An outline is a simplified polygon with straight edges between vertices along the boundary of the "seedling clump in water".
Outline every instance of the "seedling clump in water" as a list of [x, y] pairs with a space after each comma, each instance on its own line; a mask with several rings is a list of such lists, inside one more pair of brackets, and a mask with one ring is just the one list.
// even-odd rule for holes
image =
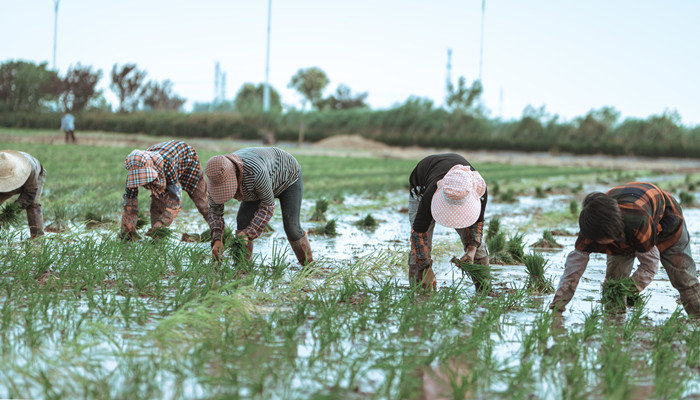
[[606, 280], [602, 286], [602, 303], [607, 310], [615, 312], [620, 311], [624, 312], [628, 304], [632, 305], [641, 303], [641, 296], [631, 278], [628, 277], [620, 279], [614, 279]]
[[554, 288], [551, 280], [544, 276], [547, 268], [547, 261], [541, 254], [534, 252], [523, 257], [523, 262], [526, 268], [528, 275], [528, 279], [527, 284], [530, 289], [545, 294], [554, 292]]
[[541, 239], [534, 243], [530, 246], [536, 248], [549, 249], [559, 249], [564, 247], [557, 242], [553, 235], [551, 230], [544, 230], [543, 235]]
[[324, 198], [317, 200], [315, 207], [314, 212], [311, 218], [311, 221], [316, 221], [321, 222], [326, 220], [325, 212], [327, 211], [328, 205], [328, 200]]
[[373, 229], [377, 227], [378, 226], [378, 222], [377, 221], [371, 214], [367, 214], [367, 216], [356, 223], [359, 226], [364, 228]]
[[0, 213], [0, 226], [4, 227], [18, 224], [21, 219], [21, 210], [19, 202], [12, 202], [6, 204], [2, 209]]

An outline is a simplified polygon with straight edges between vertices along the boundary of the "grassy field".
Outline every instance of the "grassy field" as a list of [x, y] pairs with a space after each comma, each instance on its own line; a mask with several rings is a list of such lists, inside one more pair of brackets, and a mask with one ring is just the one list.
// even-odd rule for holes
[[[2, 142], [0, 147], [25, 151], [38, 157], [49, 171], [42, 203], [47, 224], [60, 214], [76, 228], [32, 242], [17, 230], [0, 230], [0, 398], [190, 399], [259, 398], [267, 399], [540, 398], [583, 399], [686, 398], [700, 391], [700, 328], [680, 310], [659, 322], [648, 319], [643, 303], [621, 316], [611, 316], [598, 309], [585, 316], [583, 324], [565, 327], [561, 317], [546, 310], [547, 298], [526, 286], [502, 291], [499, 297], [476, 294], [468, 280], [461, 279], [430, 296], [410, 290], [396, 277], [405, 276], [408, 241], [353, 260], [324, 257], [307, 269], [287, 262], [284, 249], [273, 247], [270, 253], [233, 266], [229, 257], [221, 265], [211, 262], [209, 243], [190, 243], [168, 240], [123, 243], [116, 238], [125, 173], [122, 161], [131, 148], [121, 147]], [[356, 212], [364, 217], [368, 207], [381, 207], [388, 193], [401, 193], [417, 160], [357, 158], [299, 155], [307, 200], [360, 195], [376, 201]], [[501, 193], [528, 194], [580, 191], [579, 184], [620, 179], [620, 172], [595, 169], [537, 167], [477, 164], [487, 183], [498, 182], [493, 201], [498, 204]], [[90, 209], [111, 219], [91, 230], [82, 222]], [[203, 162], [218, 152], [205, 149], [199, 153]], [[141, 191], [141, 208], [147, 208], [147, 192]], [[184, 207], [195, 208], [188, 198]], [[355, 211], [347, 204], [343, 212]]]

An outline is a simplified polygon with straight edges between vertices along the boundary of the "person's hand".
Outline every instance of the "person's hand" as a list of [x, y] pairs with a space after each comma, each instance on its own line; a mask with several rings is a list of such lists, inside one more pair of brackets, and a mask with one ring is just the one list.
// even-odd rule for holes
[[459, 258], [460, 262], [473, 263], [477, 248], [476, 246], [468, 246], [465, 253]]
[[221, 241], [222, 240], [216, 240], [212, 245], [212, 256], [216, 261], [220, 262], [221, 260], [221, 256], [223, 249], [223, 245]]
[[147, 231], [146, 235], [150, 237], [152, 237], [158, 228], [162, 227], [163, 226], [162, 222], [158, 221], [156, 221], [151, 228]]

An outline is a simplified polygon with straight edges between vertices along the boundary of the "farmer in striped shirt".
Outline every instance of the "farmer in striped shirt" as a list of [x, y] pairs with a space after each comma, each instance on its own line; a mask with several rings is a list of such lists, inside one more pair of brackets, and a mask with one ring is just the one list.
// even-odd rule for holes
[[[411, 249], [409, 256], [409, 284], [420, 285], [426, 289], [436, 290], [436, 280], [432, 267], [431, 255], [433, 230], [436, 222], [446, 227], [455, 228], [461, 239], [465, 252], [459, 261], [489, 265], [488, 247], [482, 237], [485, 209], [488, 198], [485, 181], [463, 156], [455, 153], [429, 155], [420, 161], [410, 175], [409, 218], [412, 228], [410, 237]], [[482, 288], [475, 281], [476, 288], [479, 292]]]
[[157, 228], [170, 225], [182, 207], [182, 199], [181, 194], [182, 188], [186, 191], [205, 220], [209, 210], [206, 181], [204, 178], [199, 159], [194, 149], [185, 142], [177, 141], [168, 141], [151, 146], [146, 151], [134, 150], [126, 157], [125, 166], [127, 170], [126, 191], [124, 195], [121, 229], [121, 238], [130, 238], [135, 234], [138, 217], [138, 193], [139, 187], [143, 187], [151, 191], [151, 205], [150, 210], [151, 228], [146, 235], [152, 235]]
[[700, 284], [697, 279], [695, 263], [691, 255], [689, 235], [680, 206], [670, 194], [649, 183], [635, 182], [612, 188], [607, 193], [593, 192], [584, 199], [579, 219], [580, 232], [573, 251], [567, 257], [564, 271], [550, 308], [563, 311], [573, 296], [579, 281], [585, 270], [591, 253], [607, 253], [606, 280], [629, 277], [636, 259], [641, 263], [631, 277], [638, 292], [647, 287], [658, 270], [659, 260], [663, 266], [672, 284], [678, 291], [683, 305], [689, 316], [700, 316]]
[[313, 261], [312, 253], [308, 239], [300, 224], [300, 210], [303, 192], [303, 183], [300, 165], [292, 155], [280, 149], [272, 147], [245, 148], [230, 154], [214, 156], [206, 162], [205, 173], [209, 181], [209, 201], [210, 208], [208, 220], [211, 231], [212, 254], [215, 259], [220, 260], [223, 245], [224, 219], [224, 204], [232, 198], [241, 201], [237, 215], [237, 226], [236, 235], [245, 237], [249, 259], [253, 249], [253, 240], [259, 237], [272, 217], [275, 206], [275, 198], [279, 199], [286, 236], [300, 264], [305, 265]]

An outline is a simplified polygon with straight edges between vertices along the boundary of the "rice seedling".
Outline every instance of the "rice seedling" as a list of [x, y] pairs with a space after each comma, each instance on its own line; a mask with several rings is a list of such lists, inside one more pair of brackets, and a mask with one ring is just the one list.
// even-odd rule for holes
[[490, 219], [486, 233], [486, 237], [487, 241], [492, 238], [494, 237], [499, 233], [501, 225], [500, 222], [500, 218], [496, 216], [495, 216]]
[[569, 210], [570, 214], [574, 216], [578, 216], [579, 212], [579, 203], [575, 200], [571, 200], [569, 204]]
[[247, 262], [250, 256], [249, 252], [246, 246], [248, 239], [242, 236], [234, 235], [226, 240], [226, 249], [231, 258], [233, 259], [234, 265], [236, 265]]
[[535, 188], [535, 197], [538, 198], [545, 198], [546, 196], [546, 190], [541, 187], [542, 186], [538, 186], [536, 187]]
[[310, 220], [320, 222], [326, 221], [325, 211], [327, 211], [329, 202], [324, 197], [320, 199], [316, 200], [316, 202], [313, 214]]
[[463, 274], [468, 276], [472, 281], [477, 291], [481, 292], [482, 291], [489, 292], [492, 285], [491, 283], [492, 279], [489, 266], [485, 265], [466, 262], [463, 262], [456, 257], [452, 257], [451, 262], [461, 270]]
[[516, 233], [510, 237], [506, 244], [506, 250], [512, 258], [514, 260], [517, 262], [522, 262], [524, 255], [524, 234], [520, 233]]
[[0, 211], [0, 227], [14, 226], [20, 223], [22, 219], [20, 204], [17, 202], [9, 202], [4, 205]]
[[551, 278], [547, 278], [545, 275], [548, 261], [539, 253], [533, 252], [524, 256], [522, 260], [526, 268], [528, 274], [527, 287], [534, 291], [545, 294], [554, 292], [554, 287]]
[[100, 227], [105, 224], [113, 223], [115, 221], [108, 217], [107, 217], [97, 210], [88, 210], [85, 214], [83, 219], [86, 224], [86, 228], [95, 228]]
[[628, 296], [636, 299], [639, 295], [635, 285], [631, 278], [626, 278], [605, 280], [602, 286], [602, 303], [606, 311], [614, 313], [621, 312], [625, 312], [627, 305], [627, 298]]
[[312, 233], [329, 236], [338, 236], [337, 229], [337, 223], [336, 219], [331, 219], [324, 224], [320, 227], [312, 228], [308, 230]]
[[165, 239], [172, 237], [174, 235], [174, 231], [170, 228], [165, 226], [158, 226], [160, 227], [154, 229], [150, 231], [150, 235], [154, 240], [158, 240]]
[[543, 232], [542, 237], [537, 241], [530, 246], [534, 248], [547, 249], [560, 249], [564, 247], [557, 242], [551, 230], [545, 229]]
[[692, 207], [696, 205], [697, 203], [695, 196], [692, 192], [681, 190], [679, 193], [679, 198], [680, 202], [683, 207]]
[[508, 188], [505, 192], [501, 192], [499, 196], [499, 200], [502, 202], [507, 203], [511, 203], [515, 202], [515, 192], [513, 188]]
[[374, 229], [379, 225], [377, 220], [371, 215], [373, 214], [367, 214], [366, 217], [365, 217], [361, 219], [356, 222], [356, 225], [362, 228], [370, 229]]

